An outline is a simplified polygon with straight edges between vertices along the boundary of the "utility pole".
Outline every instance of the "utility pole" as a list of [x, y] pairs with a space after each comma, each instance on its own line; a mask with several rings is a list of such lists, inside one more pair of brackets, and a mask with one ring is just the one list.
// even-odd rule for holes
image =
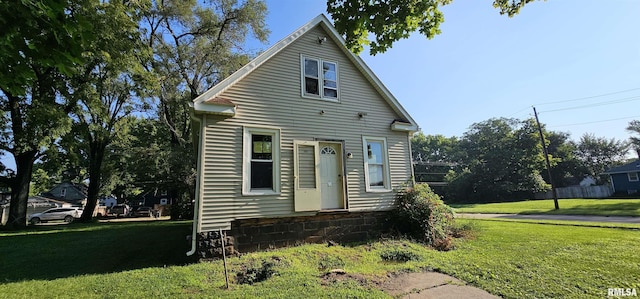
[[559, 208], [557, 192], [553, 180], [551, 172], [550, 161], [549, 163], [548, 153], [543, 133], [540, 124], [538, 117], [538, 115], [535, 107], [532, 107], [533, 109], [537, 125], [542, 144], [543, 152], [545, 158], [547, 171], [548, 173], [550, 184], [551, 184], [554, 201], [554, 205], [556, 210], [560, 209]]

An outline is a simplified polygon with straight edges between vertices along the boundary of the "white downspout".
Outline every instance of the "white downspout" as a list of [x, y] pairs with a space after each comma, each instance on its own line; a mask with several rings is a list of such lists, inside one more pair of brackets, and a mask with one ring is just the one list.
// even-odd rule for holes
[[200, 134], [198, 140], [198, 146], [197, 153], [198, 151], [197, 170], [198, 178], [196, 181], [196, 192], [194, 208], [193, 230], [192, 235], [192, 240], [191, 250], [186, 253], [187, 256], [192, 256], [197, 250], [197, 234], [199, 225], [200, 213], [200, 200], [203, 193], [203, 175], [202, 168], [204, 156], [203, 143], [205, 130], [205, 126], [206, 116], [199, 117], [192, 113], [192, 120], [199, 123], [200, 130]]

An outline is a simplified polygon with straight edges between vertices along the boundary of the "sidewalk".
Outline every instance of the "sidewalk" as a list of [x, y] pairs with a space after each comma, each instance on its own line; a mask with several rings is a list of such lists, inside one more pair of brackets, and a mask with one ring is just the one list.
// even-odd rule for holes
[[496, 218], [515, 219], [538, 220], [556, 220], [575, 221], [598, 222], [625, 223], [640, 224], [640, 217], [624, 216], [601, 216], [579, 215], [545, 215], [535, 214], [531, 215], [513, 214], [483, 214], [461, 213], [455, 214], [461, 218], [478, 219], [487, 219]]

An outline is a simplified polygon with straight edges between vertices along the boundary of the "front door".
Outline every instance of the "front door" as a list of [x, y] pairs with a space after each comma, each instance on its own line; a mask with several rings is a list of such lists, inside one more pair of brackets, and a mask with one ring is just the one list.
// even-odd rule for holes
[[340, 209], [344, 208], [344, 203], [343, 196], [344, 192], [343, 187], [342, 154], [341, 143], [319, 143], [320, 155], [320, 166], [319, 164], [320, 179], [321, 209]]

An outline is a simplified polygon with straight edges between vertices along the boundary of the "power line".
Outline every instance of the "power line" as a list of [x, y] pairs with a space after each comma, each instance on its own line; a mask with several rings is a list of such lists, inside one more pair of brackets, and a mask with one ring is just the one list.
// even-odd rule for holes
[[597, 95], [584, 97], [565, 100], [556, 101], [539, 103], [540, 104], [536, 104], [533, 106], [538, 106], [555, 104], [569, 102], [582, 100], [594, 98], [607, 96], [617, 94], [624, 93], [637, 90], [640, 90], [640, 87], [636, 88], [613, 92]]
[[606, 122], [620, 120], [627, 119], [636, 118], [640, 117], [640, 115], [635, 115], [637, 116], [632, 116], [619, 118], [611, 119], [596, 121], [587, 122], [581, 123], [567, 124], [559, 125], [554, 125], [548, 127], [558, 127], [573, 126], [584, 125], [589, 124]]
[[540, 111], [540, 114], [544, 113], [562, 111], [578, 109], [588, 108], [607, 105], [620, 103], [633, 101], [640, 100], [640, 96], [632, 96], [634, 97], [630, 97], [619, 99], [603, 102], [589, 104], [585, 105], [562, 108], [557, 109]]

